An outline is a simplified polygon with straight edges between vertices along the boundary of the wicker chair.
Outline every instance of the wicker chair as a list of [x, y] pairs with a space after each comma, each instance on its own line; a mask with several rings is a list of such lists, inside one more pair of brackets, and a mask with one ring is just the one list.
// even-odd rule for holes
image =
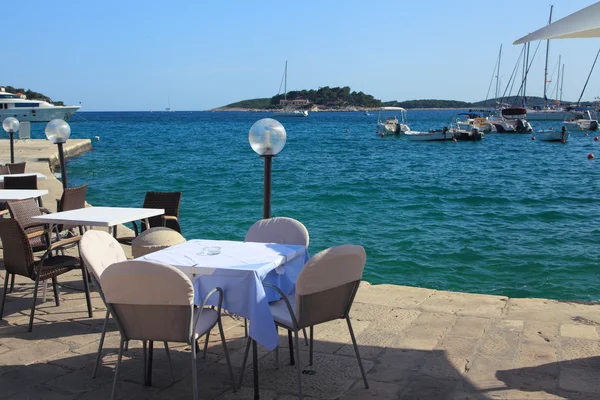
[[32, 218], [38, 216], [50, 213], [47, 209], [41, 208], [38, 205], [35, 199], [29, 198], [31, 199], [15, 200], [7, 202], [11, 217], [19, 222], [19, 223], [26, 233], [28, 238], [29, 243], [34, 252], [47, 250], [51, 242], [50, 233], [47, 223], [41, 223]]
[[[84, 185], [76, 187], [70, 188], [65, 188], [61, 197], [61, 199], [57, 199], [57, 212], [72, 210], [77, 209], [85, 208], [86, 200], [87, 185]], [[58, 232], [62, 232], [67, 228], [71, 233], [73, 226], [57, 225]], [[79, 226], [80, 234], [83, 234], [83, 230], [81, 226]]]
[[[132, 222], [136, 236], [147, 229], [154, 227], [167, 227], [181, 233], [181, 229], [178, 219], [182, 192], [146, 192], [143, 208], [155, 208], [164, 209], [165, 213], [162, 215], [149, 218], [149, 226], [146, 226], [146, 222], [142, 221], [139, 230], [136, 221]], [[118, 239], [119, 243], [130, 244], [135, 237], [123, 237]]]
[[20, 163], [10, 163], [6, 165], [9, 167], [10, 174], [20, 174], [25, 173], [26, 163], [27, 162], [22, 162]]
[[6, 272], [4, 283], [4, 290], [0, 306], [0, 319], [2, 318], [7, 294], [8, 281], [10, 276], [18, 275], [28, 277], [35, 282], [32, 305], [28, 330], [32, 332], [39, 282], [48, 279], [52, 280], [56, 306], [60, 306], [57, 283], [57, 276], [75, 269], [81, 269], [85, 291], [89, 318], [93, 316], [89, 293], [87, 273], [83, 267], [78, 257], [51, 254], [56, 250], [63, 250], [71, 246], [76, 246], [80, 238], [76, 237], [51, 244], [38, 262], [35, 260], [28, 236], [17, 220], [0, 218], [0, 239], [3, 245], [3, 259]]
[[9, 168], [8, 165], [0, 165], [0, 175], [7, 175], [11, 173]]

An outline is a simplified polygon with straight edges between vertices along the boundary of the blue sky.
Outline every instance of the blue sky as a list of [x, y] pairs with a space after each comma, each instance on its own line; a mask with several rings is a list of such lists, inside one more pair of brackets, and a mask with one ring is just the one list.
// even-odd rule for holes
[[[82, 104], [82, 111], [161, 110], [170, 102], [173, 110], [205, 110], [248, 98], [269, 97], [277, 95], [286, 59], [288, 63], [288, 90], [315, 89], [324, 86], [347, 86], [385, 101], [432, 98], [474, 101], [485, 99], [500, 45], [503, 49], [500, 77], [503, 85], [507, 82], [521, 50], [513, 41], [547, 24], [551, 2], [538, 0], [466, 1], [311, 1], [160, 1], [152, 0], [63, 1], [21, 0], [2, 3], [5, 36], [2, 41], [3, 61], [0, 66], [0, 84], [32, 89], [69, 104]], [[549, 64], [550, 74], [556, 67], [559, 53], [565, 66], [564, 99], [577, 100], [600, 44], [600, 39], [551, 40]], [[528, 95], [542, 95], [545, 44], [540, 47], [530, 72]], [[594, 3], [590, 0], [554, 1], [553, 21]], [[600, 94], [600, 71], [594, 71], [584, 98], [589, 101]]]

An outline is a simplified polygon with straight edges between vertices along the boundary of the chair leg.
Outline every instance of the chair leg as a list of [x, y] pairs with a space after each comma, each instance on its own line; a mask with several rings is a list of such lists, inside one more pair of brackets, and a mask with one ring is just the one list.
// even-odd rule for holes
[[244, 337], [248, 337], [248, 321], [245, 317], [244, 320]]
[[309, 349], [309, 365], [312, 366], [313, 366], [313, 343], [314, 331], [314, 327], [312, 326], [310, 326], [309, 332], [310, 330]]
[[143, 372], [143, 382], [146, 383], [147, 370], [148, 366], [147, 355], [147, 341], [145, 340], [142, 341], [143, 361], [143, 367], [144, 365]]
[[305, 342], [305, 346], [308, 346], [309, 344], [309, 342], [306, 330], [304, 327], [303, 329], [302, 329]]
[[52, 277], [52, 283], [55, 300], [55, 304], [57, 307], [60, 306], [60, 301], [58, 293], [57, 281], [56, 277]]
[[298, 330], [295, 330], [294, 333], [296, 358], [296, 363], [298, 390], [298, 400], [302, 400], [303, 397], [302, 392], [301, 371], [301, 364], [300, 360]]
[[[275, 349], [275, 365], [276, 369], [279, 369], [279, 344], [278, 344]], [[279, 326], [276, 326], [276, 331], [278, 339], [279, 341], [278, 330]]]
[[29, 324], [28, 331], [31, 332], [33, 327], [33, 324], [35, 309], [37, 298], [37, 294], [39, 286], [39, 275], [36, 279], [34, 288], [33, 297], [33, 302], [31, 311]]
[[[15, 278], [16, 276], [15, 274], [11, 274], [10, 292], [11, 293], [12, 293], [14, 289]], [[8, 276], [8, 273], [7, 274]]]
[[169, 348], [168, 346], [168, 342], [165, 341], [164, 344], [165, 349], [166, 353], [167, 361], [168, 361], [169, 369], [170, 374], [172, 383], [175, 382], [175, 379], [173, 371]]
[[121, 335], [119, 350], [117, 363], [116, 365], [114, 378], [112, 390], [111, 395], [111, 400], [115, 399], [117, 383], [120, 369], [120, 366], [122, 359], [124, 344], [124, 339]]
[[99, 344], [95, 365], [93, 372], [92, 378], [94, 379], [96, 377], [99, 366], [101, 359], [101, 352], [103, 347], [103, 343], [104, 341], [107, 328], [108, 322], [110, 316], [110, 312], [107, 310], [99, 343]]
[[359, 351], [355, 337], [352, 327], [349, 315], [346, 315], [346, 319], [348, 327], [353, 344], [355, 352], [361, 373], [364, 381], [365, 387], [367, 390], [369, 387], [366, 376], [360, 356]]
[[205, 359], [206, 358], [208, 345], [210, 334], [210, 330], [206, 333], [206, 337], [203, 352], [203, 359]]
[[6, 274], [4, 281], [4, 287], [3, 294], [0, 306], [0, 319], [4, 318], [3, 317], [3, 314], [5, 302], [7, 294], [8, 284], [8, 279], [10, 275], [7, 271]]
[[293, 365], [295, 364], [294, 357], [294, 347], [292, 337], [292, 331], [290, 330], [288, 330], [288, 342], [289, 346], [290, 364], [288, 365]]
[[198, 391], [197, 370], [197, 365], [196, 352], [194, 348], [192, 347], [191, 351], [192, 363], [192, 373], [193, 395], [193, 399], [196, 400], [198, 399]]
[[93, 317], [93, 313], [90, 296], [89, 290], [89, 286], [87, 270], [84, 264], [82, 263], [81, 267], [82, 271], [82, 276], [84, 285], [86, 300], [88, 310], [88, 314], [91, 319]]
[[225, 337], [220, 316], [219, 315], [218, 322], [218, 326], [220, 334], [226, 360], [228, 367], [229, 373], [231, 378], [233, 391], [235, 392], [236, 388], [234, 376], [230, 359], [228, 351]]
[[241, 388], [243, 380], [244, 373], [249, 353], [251, 342], [251, 338], [249, 337], [248, 336], [245, 352], [240, 375], [240, 381], [238, 387]]

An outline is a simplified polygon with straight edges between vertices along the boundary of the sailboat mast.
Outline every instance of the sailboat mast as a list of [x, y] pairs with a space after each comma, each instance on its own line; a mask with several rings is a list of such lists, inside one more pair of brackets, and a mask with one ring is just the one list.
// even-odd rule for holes
[[529, 42], [524, 45], [526, 45], [525, 58], [525, 63], [526, 67], [524, 72], [525, 76], [523, 82], [523, 97], [526, 103], [526, 94], [527, 80], [527, 76], [529, 69], [529, 58], [530, 46], [530, 42]]
[[590, 78], [596, 63], [600, 54], [600, 48], [597, 53], [594, 61], [591, 68], [583, 88], [581, 93], [577, 102], [577, 106], [579, 106], [581, 99], [585, 91]]
[[558, 70], [556, 86], [556, 92], [555, 101], [559, 99], [559, 85], [561, 82], [560, 70], [561, 62], [561, 55], [559, 55]]
[[284, 100], [288, 99], [287, 98], [287, 59], [286, 61], [284, 75], [285, 78], [284, 83]]
[[[544, 92], [543, 90], [544, 98], [544, 108], [548, 107], [547, 106], [547, 99], [546, 94], [548, 78], [548, 70], [547, 72], [548, 67], [549, 45], [550, 41], [548, 40], [547, 39], [546, 53], [545, 62], [544, 83]], [[552, 17], [553, 5], [551, 5], [549, 18], [548, 25], [552, 23]]]
[[496, 101], [499, 97], [499, 91], [500, 87], [499, 78], [499, 73], [501, 58], [502, 48], [502, 44], [501, 44], [498, 57], [498, 62], [496, 72], [496, 91], [495, 95]]
[[563, 93], [564, 74], [564, 63], [562, 66], [562, 73], [560, 89], [560, 95], [559, 99], [560, 103], [562, 103]]

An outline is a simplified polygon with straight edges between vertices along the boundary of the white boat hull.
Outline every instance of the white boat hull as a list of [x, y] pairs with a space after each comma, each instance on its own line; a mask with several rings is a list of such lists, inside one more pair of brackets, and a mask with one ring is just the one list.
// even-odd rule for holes
[[598, 130], [599, 126], [598, 121], [594, 120], [582, 119], [583, 120], [565, 121], [564, 120], [563, 125], [569, 130]]
[[433, 131], [425, 132], [412, 131], [408, 132], [403, 133], [409, 140], [414, 141], [438, 141], [453, 140], [453, 133], [449, 131], [444, 132], [442, 131]]
[[559, 142], [566, 143], [570, 137], [570, 133], [567, 131], [563, 132], [561, 131], [547, 130], [542, 131], [538, 131], [535, 135], [537, 139], [542, 141]]
[[292, 110], [294, 111], [276, 111], [272, 114], [277, 117], [307, 117], [308, 115], [308, 111]]
[[12, 117], [16, 118], [20, 121], [39, 122], [48, 122], [54, 119], [60, 119], [67, 120], [81, 107], [77, 106], [55, 106], [53, 107], [16, 107], [5, 109], [0, 109], [0, 120], [3, 120], [8, 117]]
[[535, 110], [527, 109], [527, 120], [532, 121], [561, 121], [573, 118], [573, 113], [565, 110]]

